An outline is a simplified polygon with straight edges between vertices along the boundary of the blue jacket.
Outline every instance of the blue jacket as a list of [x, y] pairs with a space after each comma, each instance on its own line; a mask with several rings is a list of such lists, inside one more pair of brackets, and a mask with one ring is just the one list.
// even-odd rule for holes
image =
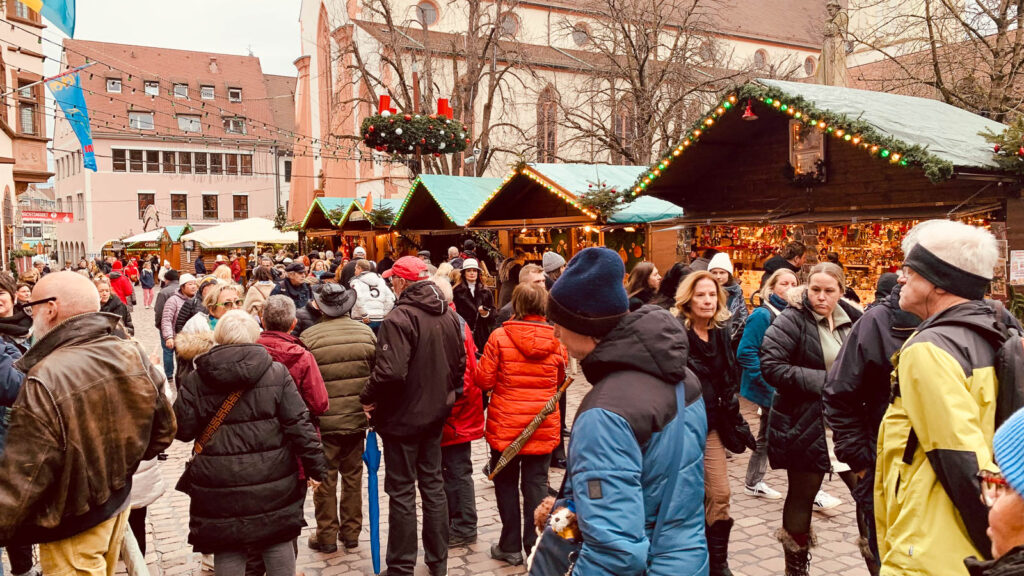
[[[704, 474], [703, 453], [708, 430], [699, 380], [686, 367], [688, 345], [685, 331], [672, 315], [660, 307], [647, 305], [625, 317], [580, 364], [593, 387], [583, 400], [573, 425], [564, 496], [574, 501], [584, 543], [573, 572], [574, 576], [707, 576], [709, 569], [704, 520]], [[675, 482], [671, 497], [665, 500], [668, 481]], [[659, 511], [665, 506], [664, 522], [658, 527]]]
[[[773, 319], [773, 312], [764, 305], [751, 312], [747, 320], [737, 351], [737, 359], [743, 370], [740, 391], [741, 396], [764, 408], [770, 408], [774, 394], [774, 389], [764, 379], [761, 374], [760, 355], [762, 341], [765, 333]], [[772, 306], [780, 312], [786, 308], [788, 302], [772, 293], [769, 299]]]
[[0, 455], [3, 454], [6, 438], [8, 424], [9, 408], [14, 402], [18, 395], [25, 375], [14, 367], [14, 362], [22, 357], [19, 349], [6, 340], [0, 340]]
[[155, 282], [152, 270], [140, 270], [140, 283], [142, 288], [146, 289], [150, 289], [155, 286]]

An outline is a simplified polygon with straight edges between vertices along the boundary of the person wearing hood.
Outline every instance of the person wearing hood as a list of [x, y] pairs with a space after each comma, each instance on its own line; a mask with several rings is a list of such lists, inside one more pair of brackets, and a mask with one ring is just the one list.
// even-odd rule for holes
[[350, 280], [350, 285], [358, 296], [351, 312], [352, 318], [367, 323], [376, 334], [383, 319], [395, 305], [395, 295], [379, 275], [372, 271], [373, 264], [370, 260], [361, 259], [356, 261], [355, 276]]
[[858, 308], [842, 299], [845, 281], [841, 268], [828, 262], [817, 264], [810, 270], [806, 289], [790, 292], [790, 304], [767, 329], [762, 342], [761, 373], [766, 383], [775, 389], [767, 433], [769, 462], [773, 468], [787, 470], [788, 489], [783, 509], [782, 527], [775, 534], [783, 548], [787, 576], [807, 576], [810, 565], [810, 548], [816, 544], [811, 527], [812, 510], [822, 498], [821, 486], [825, 475], [836, 471], [851, 490], [858, 481], [853, 472], [833, 459], [831, 443], [824, 420], [821, 395], [828, 373], [839, 356], [840, 349], [861, 313]]
[[447, 574], [448, 523], [441, 465], [441, 443], [444, 423], [451, 410], [465, 373], [466, 357], [458, 315], [447, 307], [440, 289], [430, 280], [426, 264], [417, 257], [407, 256], [399, 259], [382, 277], [390, 280], [398, 298], [395, 308], [386, 316], [379, 329], [373, 371], [360, 396], [360, 402], [382, 439], [386, 473], [384, 485], [389, 498], [389, 517], [403, 520], [389, 523], [386, 560], [389, 576], [412, 575], [417, 554], [416, 485], [422, 497], [424, 559], [431, 576]]
[[890, 272], [881, 274], [876, 284], [876, 288], [873, 301], [865, 308], [865, 312], [869, 311], [873, 308], [879, 306], [884, 305], [891, 295], [893, 290], [898, 285], [898, 274]]
[[134, 328], [131, 315], [124, 303], [119, 299], [112, 296], [112, 290], [110, 281], [107, 277], [99, 276], [93, 281], [96, 287], [100, 297], [100, 311], [117, 315], [121, 320], [128, 335], [134, 335]]
[[[315, 301], [323, 315], [322, 319], [302, 333], [301, 341], [310, 351], [326, 384], [326, 394], [329, 399], [328, 408], [320, 419], [320, 429], [328, 468], [324, 483], [314, 492], [316, 531], [309, 536], [308, 545], [311, 549], [327, 553], [335, 551], [340, 540], [348, 551], [357, 547], [362, 524], [362, 480], [363, 468], [361, 458], [368, 423], [358, 398], [368, 380], [374, 364], [376, 342], [372, 331], [366, 325], [351, 318], [349, 314], [357, 298], [354, 291], [336, 283], [323, 284], [314, 294]], [[341, 493], [339, 502], [339, 476]]]
[[744, 491], [745, 495], [775, 500], [783, 496], [764, 482], [768, 464], [767, 453], [767, 436], [768, 420], [775, 390], [765, 381], [761, 372], [761, 348], [765, 332], [774, 320], [788, 306], [787, 293], [798, 286], [798, 279], [792, 270], [781, 268], [769, 276], [760, 294], [762, 304], [750, 313], [738, 347], [737, 360], [742, 368], [740, 394], [758, 406], [760, 417], [756, 448], [748, 461]]
[[194, 360], [213, 346], [213, 332], [219, 319], [232, 309], [241, 309], [241, 299], [242, 289], [237, 285], [218, 281], [208, 289], [203, 303], [207, 311], [196, 313], [175, 337], [175, 350], [178, 362], [178, 374], [179, 380], [194, 370]]
[[312, 294], [311, 285], [305, 282], [306, 273], [306, 267], [300, 262], [292, 262], [287, 265], [285, 269], [286, 277], [275, 286], [270, 295], [282, 294], [291, 298], [295, 304], [297, 310], [302, 310], [312, 298]]
[[[197, 439], [218, 412], [226, 414], [214, 437], [192, 461], [188, 541], [196, 552], [214, 555], [217, 575], [243, 576], [248, 552], [261, 554], [268, 576], [295, 576], [295, 541], [305, 524], [302, 510], [307, 484], [314, 489], [325, 476], [326, 463], [307, 409], [286, 367], [274, 361], [265, 348], [256, 342], [261, 331], [253, 318], [242, 311], [240, 297], [237, 308], [221, 316], [213, 332], [213, 348], [196, 358], [195, 370], [183, 378], [174, 408], [178, 423], [176, 438], [186, 443]], [[299, 480], [299, 461], [308, 480]], [[228, 404], [234, 392], [240, 392], [233, 404]]]
[[112, 266], [112, 270], [109, 277], [112, 290], [125, 305], [129, 304], [134, 294], [134, 288], [130, 280], [122, 273], [122, 266], [120, 262], [115, 260]]
[[707, 269], [727, 294], [727, 306], [731, 317], [728, 325], [730, 338], [736, 334], [748, 316], [748, 312], [742, 287], [735, 279], [733, 275], [734, 271], [733, 265], [728, 255], [722, 251], [714, 255], [708, 265]]
[[626, 290], [630, 300], [630, 311], [634, 311], [643, 305], [649, 303], [656, 295], [662, 281], [662, 277], [653, 262], [641, 262], [636, 264], [630, 273], [626, 282]]
[[203, 304], [203, 300], [209, 289], [219, 281], [215, 276], [210, 275], [204, 277], [197, 282], [197, 289], [193, 297], [184, 302], [176, 317], [174, 326], [175, 334], [180, 333], [186, 323], [194, 316], [199, 313], [209, 313]]
[[477, 260], [471, 258], [465, 260], [459, 274], [458, 281], [453, 289], [454, 301], [456, 310], [470, 327], [474, 335], [474, 339], [479, 351], [483, 349], [492, 330], [494, 317], [496, 311], [493, 293], [484, 284], [481, 276], [482, 272]]
[[[495, 462], [558, 390], [565, 378], [568, 359], [565, 349], [554, 336], [554, 329], [544, 318], [547, 295], [545, 288], [535, 284], [518, 284], [513, 292], [512, 301], [516, 316], [490, 334], [476, 369], [474, 381], [483, 390], [491, 393], [485, 434], [490, 450], [491, 461]], [[553, 411], [541, 424], [515, 457], [494, 477], [495, 496], [502, 525], [499, 541], [491, 546], [490, 557], [518, 566], [534, 547], [537, 536], [532, 520], [533, 512], [547, 493], [547, 481], [551, 454], [560, 443], [560, 420], [558, 411]]]
[[606, 247], [585, 248], [573, 258], [549, 294], [547, 314], [568, 354], [578, 359], [591, 389], [583, 399], [573, 424], [563, 497], [573, 500], [580, 527], [588, 526], [573, 572], [590, 576], [692, 576], [708, 574], [708, 554], [705, 536], [703, 492], [693, 487], [704, 484], [702, 459], [708, 429], [700, 381], [687, 367], [688, 343], [684, 326], [666, 310], [648, 305], [630, 314], [623, 282], [624, 266], [618, 254]]
[[732, 350], [727, 326], [730, 318], [725, 293], [708, 271], [697, 271], [684, 279], [679, 288], [676, 307], [672, 311], [686, 328], [689, 345], [688, 367], [696, 374], [701, 384], [707, 416], [708, 435], [704, 453], [704, 477], [707, 539], [710, 561], [710, 575], [715, 576], [732, 576], [728, 563], [728, 544], [733, 521], [730, 515], [730, 492], [726, 450], [740, 454], [747, 448], [756, 449], [756, 441], [741, 414], [736, 396], [739, 382], [739, 374]]
[[565, 268], [566, 264], [565, 258], [556, 252], [550, 251], [545, 251], [542, 256], [542, 265], [545, 276], [545, 285], [546, 289], [550, 290], [555, 281], [559, 278]]
[[257, 318], [261, 316], [262, 308], [275, 287], [274, 278], [270, 268], [261, 266], [255, 269], [252, 274], [253, 282], [246, 291], [245, 300], [243, 307], [246, 312]]

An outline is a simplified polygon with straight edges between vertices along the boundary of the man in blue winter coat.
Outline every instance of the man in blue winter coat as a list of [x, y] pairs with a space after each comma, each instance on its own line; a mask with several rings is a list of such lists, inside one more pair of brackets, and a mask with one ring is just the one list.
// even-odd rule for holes
[[582, 401], [571, 432], [564, 497], [573, 500], [584, 541], [572, 575], [671, 576], [708, 575], [709, 569], [704, 521], [703, 454], [708, 429], [699, 380], [686, 367], [689, 341], [679, 321], [659, 306], [645, 306], [628, 314], [628, 300], [623, 284], [624, 268], [619, 255], [605, 247], [585, 249], [575, 256], [549, 292], [548, 317], [569, 354], [578, 359], [592, 389]]

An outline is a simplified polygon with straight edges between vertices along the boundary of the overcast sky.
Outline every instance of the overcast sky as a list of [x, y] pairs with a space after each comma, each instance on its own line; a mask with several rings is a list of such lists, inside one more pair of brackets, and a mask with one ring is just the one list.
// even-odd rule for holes
[[[104, 0], [77, 0], [77, 21], [75, 35], [78, 39], [244, 55], [250, 51], [260, 58], [263, 71], [271, 74], [296, 75], [296, 70], [292, 63], [300, 55], [299, 16], [300, 0], [132, 0], [126, 1]], [[51, 25], [43, 32], [46, 38], [60, 42], [64, 35]], [[59, 58], [61, 49], [46, 41], [45, 46], [47, 55]], [[58, 65], [48, 60], [48, 73], [55, 73]]]

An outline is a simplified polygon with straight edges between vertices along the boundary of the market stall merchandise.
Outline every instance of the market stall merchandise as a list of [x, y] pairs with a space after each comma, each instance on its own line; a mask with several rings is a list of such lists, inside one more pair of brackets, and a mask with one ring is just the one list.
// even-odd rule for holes
[[631, 196], [650, 195], [686, 206], [682, 244], [692, 252], [714, 247], [731, 253], [742, 269], [759, 268], [762, 261], [792, 239], [810, 245], [817, 261], [836, 251], [857, 291], [869, 292], [881, 272], [887, 271], [903, 260], [899, 245], [903, 232], [920, 219], [952, 218], [987, 224], [1003, 245], [1024, 244], [1024, 231], [1012, 232], [1024, 225], [1024, 214], [1018, 174], [1000, 169], [982, 132], [1002, 132], [1004, 125], [935, 100], [844, 88], [760, 79], [726, 92], [715, 107], [699, 119], [680, 141], [639, 176], [628, 192]]

